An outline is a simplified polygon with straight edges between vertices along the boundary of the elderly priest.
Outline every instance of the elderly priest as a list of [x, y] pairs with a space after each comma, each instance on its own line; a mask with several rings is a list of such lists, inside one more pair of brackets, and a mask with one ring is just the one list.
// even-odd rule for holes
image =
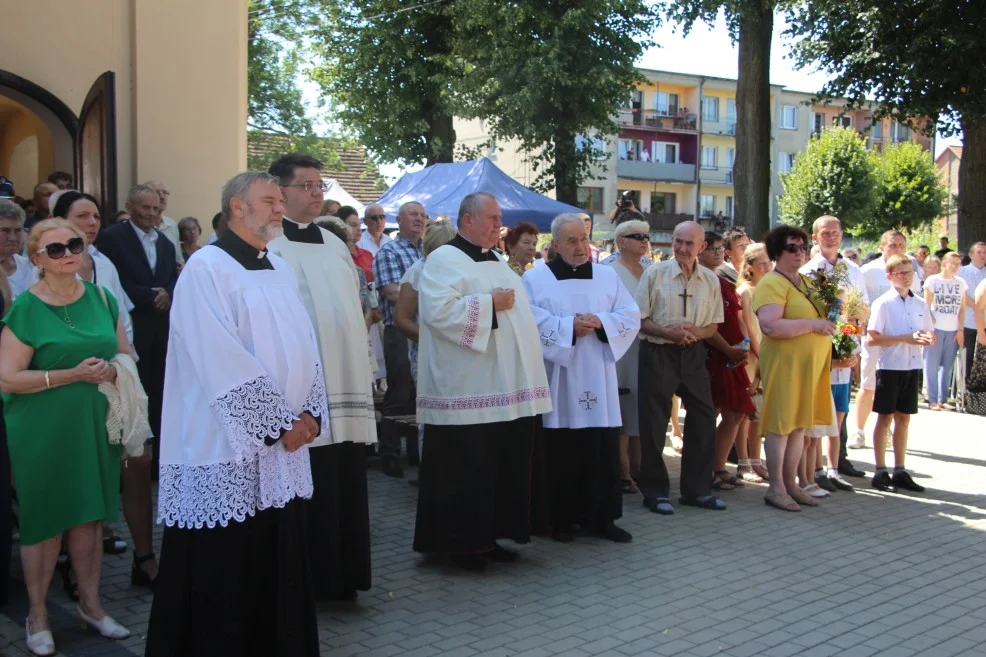
[[266, 252], [267, 242], [281, 234], [282, 196], [277, 180], [266, 173], [250, 173], [236, 175], [222, 190], [222, 211], [229, 219], [228, 229], [214, 245], [204, 247], [188, 261], [176, 286], [167, 357], [160, 462], [159, 519], [164, 522], [161, 566], [150, 616], [145, 655], [149, 657], [285, 655], [315, 657], [319, 652], [313, 589], [309, 572], [305, 510], [298, 498], [311, 498], [313, 489], [308, 446], [329, 422], [326, 397], [315, 335], [290, 265]]
[[617, 542], [630, 542], [631, 534], [613, 524], [622, 514], [622, 492], [620, 486], [619, 434], [622, 425], [616, 363], [633, 344], [640, 325], [639, 309], [613, 268], [592, 265], [588, 237], [579, 214], [561, 214], [551, 224], [552, 244], [557, 256], [548, 265], [525, 273], [523, 281], [540, 334], [540, 338], [554, 409], [544, 417], [550, 511], [554, 538], [564, 543], [573, 540], [575, 526]]
[[551, 401], [540, 351], [538, 332], [521, 280], [492, 248], [498, 241], [502, 215], [498, 204], [491, 194], [479, 192], [467, 195], [460, 205], [457, 222], [459, 236], [430, 254], [421, 274], [417, 417], [425, 427], [414, 549], [421, 553], [449, 553], [452, 562], [468, 570], [482, 570], [488, 561], [511, 561], [518, 555], [495, 542], [500, 537], [524, 544], [530, 537], [530, 488], [533, 441], [540, 414], [551, 411]]

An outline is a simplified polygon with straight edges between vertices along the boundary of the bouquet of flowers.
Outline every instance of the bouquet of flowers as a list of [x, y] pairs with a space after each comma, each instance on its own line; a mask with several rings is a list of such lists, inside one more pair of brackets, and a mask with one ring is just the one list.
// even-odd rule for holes
[[837, 262], [829, 273], [820, 268], [808, 276], [813, 285], [815, 301], [825, 309], [825, 317], [836, 324], [836, 331], [832, 338], [834, 360], [842, 360], [852, 355], [859, 346], [861, 331], [858, 324], [867, 320], [869, 308], [861, 294], [855, 290], [846, 293], [848, 278], [848, 268], [843, 262]]
[[842, 314], [842, 298], [844, 294], [844, 288], [848, 280], [848, 268], [843, 262], [837, 262], [829, 273], [822, 268], [816, 269], [807, 276], [813, 287], [811, 295], [816, 303], [824, 308], [823, 314], [829, 321], [837, 322]]
[[860, 329], [854, 324], [850, 322], [843, 322], [839, 321], [837, 324], [837, 329], [835, 333], [832, 337], [833, 351], [833, 360], [841, 360], [850, 357], [859, 346], [857, 337], [860, 333]]

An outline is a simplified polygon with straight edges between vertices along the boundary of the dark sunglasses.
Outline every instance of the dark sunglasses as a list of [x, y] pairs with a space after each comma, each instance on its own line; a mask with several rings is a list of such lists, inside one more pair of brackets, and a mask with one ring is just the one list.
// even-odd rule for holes
[[633, 234], [628, 234], [623, 236], [624, 238], [639, 241], [649, 241], [649, 235], [642, 233], [635, 233]]
[[76, 255], [82, 253], [85, 248], [85, 244], [83, 239], [78, 237], [73, 237], [66, 244], [54, 242], [48, 244], [36, 253], [46, 253], [50, 259], [59, 259], [65, 256], [66, 250]]
[[791, 254], [795, 254], [799, 252], [806, 253], [809, 251], [809, 247], [805, 244], [785, 244], [782, 250], [786, 252]]
[[364, 219], [375, 220], [383, 220], [387, 217], [386, 216], [385, 214], [375, 214], [371, 215], [367, 215]]

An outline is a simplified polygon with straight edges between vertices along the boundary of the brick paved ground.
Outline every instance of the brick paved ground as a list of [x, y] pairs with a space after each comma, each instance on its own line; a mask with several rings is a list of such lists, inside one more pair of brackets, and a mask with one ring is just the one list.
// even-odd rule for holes
[[[626, 496], [622, 525], [634, 534], [634, 543], [624, 546], [586, 537], [566, 546], [542, 538], [522, 547], [519, 564], [492, 567], [482, 575], [462, 574], [440, 564], [428, 564], [410, 551], [416, 491], [405, 482], [370, 473], [375, 586], [354, 605], [323, 605], [318, 612], [323, 656], [515, 656], [650, 655], [807, 657], [889, 655], [893, 657], [984, 656], [986, 646], [986, 419], [924, 411], [914, 421], [909, 464], [928, 492], [922, 495], [888, 495], [865, 489], [855, 494], [837, 493], [821, 507], [790, 515], [764, 507], [759, 486], [722, 494], [731, 507], [725, 513], [683, 508], [670, 518], [653, 515], [640, 506], [639, 498]], [[64, 656], [141, 656], [151, 596], [129, 586], [129, 556], [107, 557], [103, 588], [107, 611], [136, 633], [119, 644], [80, 631], [71, 617], [71, 606], [59, 587], [53, 587], [50, 606], [56, 641]], [[23, 590], [0, 618], [0, 655], [23, 656]], [[850, 454], [859, 466], [872, 470], [870, 450]]]

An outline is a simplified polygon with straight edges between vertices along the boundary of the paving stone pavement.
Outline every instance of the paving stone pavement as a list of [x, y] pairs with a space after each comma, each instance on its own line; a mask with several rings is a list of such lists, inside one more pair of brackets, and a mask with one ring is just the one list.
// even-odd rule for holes
[[[625, 496], [623, 526], [635, 535], [630, 545], [616, 545], [593, 537], [565, 545], [541, 538], [521, 547], [519, 563], [493, 566], [482, 575], [460, 573], [441, 563], [429, 563], [411, 551], [416, 492], [407, 482], [370, 472], [371, 523], [373, 532], [374, 587], [354, 604], [321, 605], [318, 614], [323, 656], [502, 657], [677, 655], [693, 657], [798, 656], [984, 657], [986, 647], [986, 418], [923, 410], [912, 423], [908, 466], [928, 491], [922, 494], [891, 495], [870, 490], [866, 479], [857, 493], [835, 493], [832, 498], [797, 515], [766, 508], [761, 485], [721, 494], [730, 506], [726, 512], [681, 508], [674, 517], [655, 516], [641, 506], [639, 496]], [[129, 586], [130, 554], [105, 558], [103, 589], [106, 610], [135, 633], [118, 644], [81, 631], [71, 615], [73, 608], [59, 586], [53, 585], [49, 603], [57, 645], [64, 656], [123, 657], [143, 654], [151, 595]], [[0, 656], [24, 656], [23, 629], [26, 601], [22, 588], [0, 616]], [[849, 456], [859, 467], [872, 471], [872, 450], [856, 450]], [[21, 577], [16, 555], [12, 572]]]

